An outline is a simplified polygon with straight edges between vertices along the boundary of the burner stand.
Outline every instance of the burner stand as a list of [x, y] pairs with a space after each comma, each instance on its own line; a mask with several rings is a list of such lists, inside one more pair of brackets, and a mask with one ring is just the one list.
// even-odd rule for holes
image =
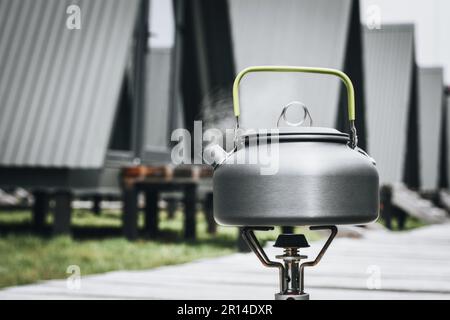
[[300, 254], [299, 251], [302, 248], [310, 247], [304, 235], [298, 234], [280, 234], [276, 241], [274, 247], [285, 249], [282, 255], [277, 255], [276, 258], [282, 260], [284, 263], [272, 261], [269, 259], [255, 236], [254, 231], [265, 231], [272, 230], [274, 227], [247, 227], [243, 228], [242, 235], [247, 244], [256, 255], [263, 265], [270, 268], [277, 268], [279, 271], [279, 292], [275, 294], [275, 300], [309, 300], [309, 294], [304, 292], [304, 268], [314, 266], [318, 264], [333, 240], [337, 233], [337, 226], [312, 226], [309, 230], [330, 230], [331, 234], [315, 259], [311, 261], [299, 263], [308, 257]]

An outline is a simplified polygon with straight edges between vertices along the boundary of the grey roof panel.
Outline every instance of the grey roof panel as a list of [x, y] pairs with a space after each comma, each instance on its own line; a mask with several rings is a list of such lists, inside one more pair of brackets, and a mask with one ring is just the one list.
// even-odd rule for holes
[[407, 138], [406, 140], [411, 89], [412, 85], [413, 69], [415, 65], [414, 56], [414, 25], [392, 25], [383, 27], [379, 30], [371, 30], [365, 29], [363, 38], [364, 48], [364, 61], [366, 93], [366, 115], [368, 152], [376, 160], [381, 183], [393, 183], [402, 182], [403, 178]]
[[[317, 66], [343, 69], [348, 31], [350, 23], [351, 0], [334, 1], [322, 0], [313, 1], [305, 0], [287, 0], [283, 1], [263, 0], [229, 0], [233, 43], [236, 67], [238, 71], [253, 65], [280, 65]], [[336, 125], [336, 110], [339, 103], [339, 80], [317, 75], [278, 75], [259, 74], [249, 76], [242, 81], [241, 101], [241, 122], [244, 127], [267, 128], [275, 127], [277, 119], [283, 106], [293, 100], [299, 100], [307, 104], [315, 125], [332, 127]]]
[[149, 52], [147, 55], [147, 70], [146, 93], [144, 136], [144, 147], [145, 151], [169, 152], [169, 146], [170, 138], [169, 134], [170, 118], [178, 115], [170, 113], [171, 97], [173, 95], [172, 84], [172, 71], [174, 39], [174, 11], [172, 2], [164, 0], [152, 0], [150, 10], [150, 27]]
[[418, 78], [419, 90], [419, 125], [420, 143], [421, 187], [425, 190], [434, 190], [438, 188], [439, 174], [439, 160], [442, 108], [444, 90], [443, 75], [443, 68], [419, 68]]
[[145, 117], [146, 124], [145, 129], [145, 137], [144, 141], [145, 145], [145, 150], [155, 151], [168, 151], [168, 145], [170, 140], [169, 131], [169, 110], [171, 90], [171, 74], [172, 52], [170, 48], [155, 48], [149, 53], [147, 66], [148, 70], [146, 114]]
[[447, 131], [447, 156], [447, 173], [449, 184], [450, 182], [450, 95], [448, 95], [446, 99], [446, 113], [447, 117], [446, 121]]
[[[95, 168], [103, 165], [126, 63], [126, 59], [138, 8], [138, 0], [19, 0], [1, 0], [0, 21], [2, 35], [0, 41], [0, 120], [0, 166]], [[81, 30], [70, 30], [66, 28], [67, 6], [77, 4], [81, 9]]]

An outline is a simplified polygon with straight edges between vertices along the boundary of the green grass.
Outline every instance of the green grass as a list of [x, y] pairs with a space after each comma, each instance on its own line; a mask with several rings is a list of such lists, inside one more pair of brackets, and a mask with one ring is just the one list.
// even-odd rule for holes
[[[414, 217], [408, 216], [406, 219], [404, 228], [403, 232], [404, 231], [410, 230], [422, 227], [428, 224]], [[398, 224], [396, 219], [392, 219], [392, 230], [395, 231], [400, 231], [398, 227]], [[383, 224], [381, 225], [385, 226], [385, 222], [382, 218], [378, 218], [378, 223]]]
[[[143, 239], [131, 242], [118, 235], [103, 237], [99, 239], [87, 236], [71, 238], [67, 237], [43, 237], [32, 234], [26, 231], [0, 232], [0, 287], [10, 286], [31, 283], [41, 280], [66, 278], [67, 267], [71, 265], [79, 265], [82, 275], [92, 274], [125, 269], [134, 270], [151, 268], [188, 262], [197, 259], [213, 257], [229, 254], [236, 251], [237, 228], [219, 227], [216, 235], [209, 235], [206, 231], [206, 224], [203, 214], [197, 214], [197, 241], [184, 241], [182, 237], [183, 216], [178, 212], [174, 219], [168, 219], [164, 211], [161, 215], [160, 225], [161, 235], [155, 240], [149, 240]], [[96, 216], [87, 211], [75, 210], [72, 219], [72, 224], [77, 230], [86, 227], [109, 228], [116, 228], [118, 234], [121, 223], [120, 213], [112, 211], [104, 211], [101, 216]], [[0, 212], [0, 226], [4, 227], [21, 225], [25, 226], [31, 224], [31, 214], [27, 212]], [[275, 239], [279, 231], [258, 232], [258, 238], [263, 242]], [[308, 239], [313, 240], [318, 238], [317, 233], [307, 233]], [[144, 221], [140, 216], [140, 226]], [[52, 222], [50, 216], [46, 223]], [[306, 230], [295, 230], [301, 232]]]
[[[71, 265], [79, 265], [82, 275], [99, 273], [116, 270], [136, 270], [183, 263], [204, 258], [215, 257], [232, 253], [236, 251], [237, 228], [218, 227], [217, 234], [209, 235], [206, 231], [206, 222], [203, 214], [197, 214], [197, 241], [185, 241], [182, 236], [183, 232], [183, 217], [181, 213], [177, 213], [174, 219], [168, 219], [167, 214], [162, 211], [159, 226], [161, 233], [156, 240], [141, 239], [131, 242], [120, 236], [121, 217], [118, 211], [104, 211], [100, 216], [96, 216], [88, 211], [84, 210], [75, 210], [72, 217], [72, 225], [75, 231], [75, 238], [65, 237], [43, 237], [29, 232], [26, 227], [31, 224], [31, 212], [0, 212], [0, 287], [10, 286], [31, 283], [42, 280], [67, 278], [66, 269]], [[264, 243], [270, 240], [274, 240], [280, 231], [275, 230], [267, 232], [258, 232], [257, 236]], [[320, 235], [298, 227], [295, 232], [305, 233], [309, 241], [319, 240]], [[408, 218], [406, 225], [406, 229], [416, 228], [424, 225], [418, 219]], [[116, 233], [97, 236], [98, 231], [112, 229]], [[92, 228], [90, 236], [78, 231]], [[139, 216], [139, 225], [143, 227], [143, 215]], [[50, 225], [52, 218], [50, 214], [46, 223]]]

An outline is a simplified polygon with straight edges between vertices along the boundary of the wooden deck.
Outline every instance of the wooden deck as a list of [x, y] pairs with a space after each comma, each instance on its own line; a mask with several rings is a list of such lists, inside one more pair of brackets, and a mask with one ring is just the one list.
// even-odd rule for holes
[[[400, 233], [394, 233], [383, 230], [365, 230], [361, 239], [337, 238], [318, 266], [311, 269], [306, 269], [306, 291], [310, 294], [312, 299], [450, 299], [450, 224], [442, 224]], [[181, 265], [165, 267], [144, 271], [121, 271], [91, 276], [82, 277], [80, 290], [68, 290], [65, 280], [48, 281], [37, 284], [8, 288], [0, 291], [0, 299], [273, 299], [273, 295], [277, 289], [277, 270], [264, 268], [253, 254], [234, 254], [229, 256], [213, 259], [207, 259]], [[315, 255], [322, 243], [313, 243], [309, 250], [311, 257]], [[266, 248], [271, 256], [279, 251], [274, 248]], [[379, 289], [368, 289], [368, 286]]]

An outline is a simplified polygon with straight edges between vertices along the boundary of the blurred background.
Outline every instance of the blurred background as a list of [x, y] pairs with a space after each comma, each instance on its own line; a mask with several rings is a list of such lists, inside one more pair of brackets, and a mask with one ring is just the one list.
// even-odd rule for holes
[[[194, 121], [202, 121], [203, 128], [233, 129], [235, 125], [231, 99], [231, 88], [235, 75], [245, 67], [256, 65], [283, 65], [328, 67], [343, 70], [353, 81], [356, 92], [356, 123], [360, 146], [376, 160], [380, 178], [380, 218], [375, 228], [392, 233], [447, 223], [450, 206], [450, 112], [450, 40], [450, 2], [443, 0], [341, 0], [337, 1], [313, 0], [0, 0], [0, 288], [68, 277], [67, 266], [80, 265], [82, 275], [117, 270], [147, 269], [249, 250], [239, 239], [237, 229], [216, 226], [212, 213], [212, 169], [206, 164], [174, 164], [171, 159], [172, 147], [179, 142], [171, 137], [174, 129], [185, 128], [192, 134], [192, 159], [197, 152], [194, 146]], [[247, 77], [242, 86], [242, 128], [274, 128], [282, 107], [294, 99], [306, 104], [316, 126], [331, 127], [348, 132], [345, 90], [337, 79], [307, 75], [259, 75]], [[262, 234], [262, 241], [274, 240], [275, 231]], [[321, 237], [299, 228], [314, 240]], [[359, 231], [347, 229], [351, 235], [358, 237]], [[450, 274], [444, 280], [450, 283]]]

